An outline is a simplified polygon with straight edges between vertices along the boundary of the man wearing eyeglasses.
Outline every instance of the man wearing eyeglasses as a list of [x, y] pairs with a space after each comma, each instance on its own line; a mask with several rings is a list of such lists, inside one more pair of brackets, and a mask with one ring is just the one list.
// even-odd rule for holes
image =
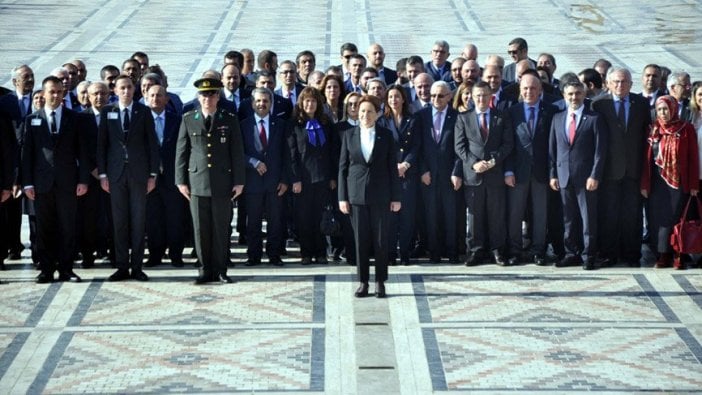
[[446, 81], [436, 81], [431, 86], [430, 95], [431, 105], [417, 112], [418, 127], [422, 140], [422, 158], [419, 168], [421, 176], [421, 186], [424, 205], [430, 258], [433, 263], [440, 263], [442, 257], [447, 257], [450, 263], [458, 263], [458, 256], [456, 234], [456, 210], [463, 174], [461, 163], [454, 149], [454, 129], [458, 112], [448, 105], [452, 97], [449, 85]]
[[281, 63], [278, 70], [281, 87], [275, 90], [274, 93], [287, 99], [291, 102], [293, 108], [297, 102], [297, 98], [299, 94], [304, 87], [302, 84], [297, 83], [297, 69], [295, 63], [289, 60], [286, 60]]
[[449, 49], [449, 44], [443, 40], [436, 40], [431, 51], [431, 61], [425, 63], [425, 71], [436, 81], [442, 80], [450, 83], [452, 79], [451, 74], [451, 63], [447, 60], [450, 54]]
[[507, 52], [513, 61], [514, 62], [504, 67], [502, 75], [503, 80], [510, 82], [514, 82], [518, 80], [517, 71], [517, 63], [522, 60], [528, 60], [531, 64], [532, 68], [536, 69], [537, 62], [534, 60], [528, 57], [528, 45], [526, 40], [520, 37], [517, 37], [509, 42]]
[[217, 107], [223, 85], [220, 79], [212, 78], [203, 78], [193, 83], [197, 89], [200, 108], [184, 114], [180, 129], [176, 146], [176, 155], [175, 182], [181, 194], [189, 201], [193, 222], [195, 245], [199, 262], [203, 263], [195, 283], [202, 284], [215, 281], [225, 283], [233, 282], [226, 274], [229, 261], [231, 202], [242, 193], [245, 179], [245, 163], [242, 136], [236, 115]]
[[687, 120], [690, 116], [689, 101], [691, 94], [691, 87], [690, 76], [687, 72], [681, 71], [677, 71], [672, 73], [668, 79], [669, 83], [669, 93], [678, 101], [679, 115], [680, 119]]

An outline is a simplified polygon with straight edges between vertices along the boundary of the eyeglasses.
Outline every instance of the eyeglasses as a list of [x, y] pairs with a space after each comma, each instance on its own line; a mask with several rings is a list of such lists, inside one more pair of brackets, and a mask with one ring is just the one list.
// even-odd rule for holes
[[356, 101], [352, 101], [354, 102], [348, 102], [348, 104], [347, 104], [349, 107], [353, 107], [358, 106], [358, 102]]
[[351, 58], [353, 55], [344, 55], [343, 58], [347, 60]]
[[509, 50], [507, 51], [508, 55], [515, 55], [520, 51], [518, 50]]
[[293, 74], [296, 72], [293, 70], [281, 70], [280, 73], [281, 74], [287, 75], [288, 74]]
[[442, 99], [448, 95], [446, 94], [430, 94], [430, 96], [433, 100], [433, 98], [437, 98]]
[[219, 92], [214, 90], [211, 90], [207, 91], [199, 91], [198, 94], [203, 96], [208, 97], [214, 96], [214, 95], [219, 93]]

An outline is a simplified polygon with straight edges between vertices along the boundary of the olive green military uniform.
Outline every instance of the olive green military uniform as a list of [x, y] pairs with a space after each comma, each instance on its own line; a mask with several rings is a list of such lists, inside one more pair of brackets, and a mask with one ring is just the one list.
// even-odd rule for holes
[[210, 128], [206, 128], [206, 120], [201, 110], [197, 109], [184, 114], [179, 133], [176, 151], [176, 185], [189, 185], [191, 196], [190, 207], [193, 219], [195, 245], [199, 259], [203, 266], [201, 275], [215, 277], [225, 273], [229, 260], [231, 207], [232, 190], [235, 185], [243, 185], [245, 181], [245, 161], [242, 138], [237, 117], [226, 110], [218, 109], [215, 114], [211, 115]]

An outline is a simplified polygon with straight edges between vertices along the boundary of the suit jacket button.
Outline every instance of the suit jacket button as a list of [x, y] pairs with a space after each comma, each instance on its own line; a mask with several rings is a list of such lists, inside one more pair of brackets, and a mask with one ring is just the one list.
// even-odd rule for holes
[[213, 167], [211, 166], [213, 165], [208, 163], [207, 167], [208, 165], [208, 169], [209, 168]]
[[207, 137], [211, 137], [211, 133], [209, 133], [208, 132]]
[[209, 153], [208, 152], [207, 157], [212, 157], [212, 155], [213, 154]]
[[210, 145], [208, 142], [207, 147], [211, 147], [211, 143]]

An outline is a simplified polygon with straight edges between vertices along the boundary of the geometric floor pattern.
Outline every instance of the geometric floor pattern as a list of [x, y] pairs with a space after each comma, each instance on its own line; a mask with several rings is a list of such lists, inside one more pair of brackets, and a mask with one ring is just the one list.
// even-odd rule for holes
[[[539, 391], [698, 392], [702, 387], [702, 345], [681, 322], [666, 301], [643, 274], [618, 274], [601, 272], [597, 275], [525, 275], [521, 274], [473, 275], [412, 275], [412, 280], [433, 389], [437, 391], [501, 391], [510, 392]], [[681, 276], [675, 276], [678, 283], [701, 285], [701, 276]], [[698, 298], [697, 292], [689, 292], [689, 297]]]

